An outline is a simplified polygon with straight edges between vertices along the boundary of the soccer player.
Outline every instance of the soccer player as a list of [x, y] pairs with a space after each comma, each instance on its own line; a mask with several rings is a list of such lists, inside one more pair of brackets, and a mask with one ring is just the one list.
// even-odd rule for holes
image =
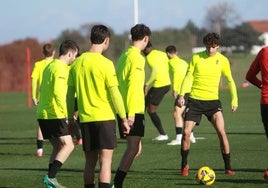
[[[183, 118], [185, 107], [185, 106], [181, 107], [181, 109], [178, 105], [178, 93], [180, 90], [182, 83], [183, 80], [186, 74], [188, 66], [188, 63], [184, 60], [179, 57], [178, 54], [176, 47], [174, 45], [170, 45], [166, 47], [166, 52], [169, 59], [169, 64], [170, 70], [172, 74], [172, 83], [173, 95], [175, 100], [174, 105], [173, 118], [174, 116], [175, 126], [176, 138], [169, 143], [167, 144], [170, 145], [181, 145], [182, 133], [183, 125], [184, 121]], [[190, 136], [190, 141], [195, 144], [196, 140], [192, 132]], [[189, 95], [187, 92], [185, 99], [186, 97], [186, 102]]]
[[203, 113], [214, 127], [217, 133], [220, 143], [220, 147], [225, 166], [225, 174], [232, 175], [236, 173], [231, 169], [230, 158], [230, 146], [224, 126], [224, 120], [222, 112], [222, 106], [218, 95], [221, 76], [222, 75], [226, 78], [230, 90], [231, 98], [231, 108], [232, 112], [236, 112], [238, 105], [236, 86], [231, 73], [230, 64], [229, 60], [218, 51], [220, 43], [220, 36], [216, 33], [208, 33], [203, 39], [206, 50], [193, 55], [189, 65], [187, 73], [182, 85], [178, 102], [180, 107], [184, 106], [185, 102], [184, 95], [189, 91], [187, 87], [191, 86], [189, 97], [185, 112], [185, 119], [181, 149], [181, 154], [182, 158], [181, 165], [181, 176], [188, 176], [189, 168], [187, 159], [190, 148], [190, 135], [194, 127], [200, 123], [202, 115]]
[[79, 50], [78, 45], [74, 42], [70, 40], [67, 40], [61, 43], [59, 51], [59, 58], [54, 60], [46, 67], [43, 73], [43, 80], [40, 89], [40, 100], [39, 104], [37, 108], [37, 118], [43, 135], [45, 139], [49, 139], [50, 142], [53, 147], [49, 162], [48, 174], [42, 179], [47, 188], [56, 188], [61, 187], [56, 178], [56, 175], [61, 168], [63, 164], [67, 159], [72, 151], [74, 147], [70, 133], [68, 124], [67, 119], [67, 107], [66, 100], [67, 88], [67, 84], [69, 72], [69, 66], [74, 60]]
[[67, 95], [68, 103], [68, 110], [69, 118], [73, 118], [74, 100], [74, 95], [76, 92], [77, 98], [77, 102], [79, 114], [79, 119], [82, 133], [83, 149], [85, 154], [84, 183], [85, 188], [95, 188], [95, 168], [98, 161], [99, 161], [100, 167], [98, 187], [101, 188], [109, 188], [111, 180], [111, 170], [113, 151], [117, 144], [116, 135], [116, 126], [115, 115], [113, 111], [113, 107], [122, 119], [122, 123], [124, 134], [128, 134], [130, 129], [126, 116], [126, 114], [122, 97], [118, 88], [118, 82], [113, 62], [101, 54], [109, 47], [111, 34], [108, 28], [103, 25], [94, 25], [91, 31], [90, 39], [91, 43], [89, 51], [81, 54], [76, 60], [70, 70], [70, 74], [68, 84], [68, 91]]
[[[39, 91], [41, 84], [43, 71], [48, 64], [53, 60], [55, 53], [54, 45], [47, 43], [43, 45], [43, 54], [45, 58], [39, 61], [35, 62], [33, 70], [31, 76], [32, 81], [31, 82], [31, 86], [32, 100], [34, 105], [37, 106], [39, 102]], [[36, 140], [37, 147], [37, 151], [35, 152], [35, 156], [38, 157], [42, 157], [43, 155], [43, 136], [40, 128], [38, 125], [37, 132], [37, 142]]]
[[[122, 158], [114, 179], [114, 184], [115, 188], [122, 188], [124, 180], [130, 168], [132, 163], [135, 158], [139, 153], [141, 148], [141, 139], [144, 135], [144, 114], [145, 108], [144, 91], [145, 73], [144, 69], [145, 65], [145, 60], [141, 53], [141, 52], [146, 46], [148, 41], [151, 34], [150, 29], [146, 25], [142, 24], [138, 24], [131, 28], [131, 33], [132, 45], [120, 56], [117, 67], [117, 73], [119, 84], [119, 88], [121, 93], [123, 97], [129, 124], [131, 125], [131, 129], [130, 133], [126, 135], [127, 147], [124, 154]], [[118, 118], [118, 123], [122, 122], [122, 119]]]
[[[267, 117], [268, 111], [268, 62], [268, 46], [266, 46], [261, 49], [255, 58], [255, 59], [252, 63], [246, 75], [246, 79], [255, 86], [259, 88], [261, 91], [260, 107], [261, 111], [261, 115], [262, 121], [266, 135], [266, 138], [268, 138], [268, 115]], [[268, 180], [268, 167], [264, 173], [264, 179]], [[261, 74], [261, 78], [256, 77], [260, 72]]]
[[[148, 80], [145, 84], [144, 88], [146, 96], [145, 102], [145, 106], [150, 117], [154, 125], [157, 129], [159, 133], [159, 135], [152, 140], [161, 141], [168, 140], [168, 136], [164, 130], [162, 124], [161, 120], [156, 111], [164, 96], [170, 89], [171, 81], [170, 82], [169, 70], [169, 66], [168, 62], [169, 60], [165, 52], [153, 49], [151, 42], [149, 41], [146, 47], [143, 51], [143, 52], [146, 57], [146, 61], [148, 64], [151, 71], [151, 72], [150, 76]], [[152, 84], [152, 86], [149, 90], [149, 84]]]

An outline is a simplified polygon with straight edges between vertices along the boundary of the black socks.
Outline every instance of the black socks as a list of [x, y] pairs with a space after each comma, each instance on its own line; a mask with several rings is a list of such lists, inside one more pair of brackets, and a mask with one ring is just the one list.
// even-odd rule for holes
[[115, 188], [122, 188], [124, 179], [125, 179], [127, 173], [118, 169], [115, 176], [114, 180], [114, 184]]
[[49, 168], [48, 175], [49, 178], [55, 178], [57, 173], [60, 169], [62, 165], [62, 163], [60, 161], [56, 160], [54, 160], [52, 164], [49, 164]]

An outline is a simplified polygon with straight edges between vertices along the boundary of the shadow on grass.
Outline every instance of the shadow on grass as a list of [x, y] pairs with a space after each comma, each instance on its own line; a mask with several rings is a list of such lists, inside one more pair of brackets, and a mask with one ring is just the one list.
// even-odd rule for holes
[[[224, 173], [223, 169], [214, 169], [215, 173], [218, 174], [216, 182], [226, 183], [249, 184], [258, 185], [262, 185], [267, 184], [267, 181], [263, 179], [263, 174], [264, 170], [262, 169], [250, 169], [246, 168], [248, 169], [234, 169], [237, 175], [231, 176], [224, 174]], [[175, 174], [177, 180], [180, 181], [190, 180], [189, 181], [195, 180], [195, 172], [199, 169], [191, 169], [189, 176], [185, 177], [179, 175], [179, 169], [177, 170], [166, 169], [162, 168], [162, 169], [157, 168], [149, 171], [130, 171], [130, 173], [134, 173], [133, 176], [132, 176], [127, 177], [133, 179], [137, 179], [137, 178], [135, 174], [138, 174], [140, 178], [141, 177], [148, 179], [151, 179], [152, 181], [156, 178], [162, 177], [161, 178], [161, 180], [166, 181], [170, 180], [174, 181], [174, 176]], [[260, 179], [245, 179], [241, 178], [242, 173], [259, 173], [260, 175]], [[181, 182], [175, 184], [182, 185], [196, 185], [196, 183], [186, 183]]]
[[47, 169], [43, 168], [0, 168], [0, 170], [6, 171], [4, 170], [9, 171], [47, 171]]
[[220, 178], [216, 179], [217, 182], [226, 183], [235, 183], [239, 184], [237, 183], [242, 184], [240, 183], [247, 184], [253, 184], [255, 185], [259, 184], [259, 185], [263, 184], [267, 184], [267, 181], [263, 179], [264, 180], [258, 179], [236, 179], [238, 178], [234, 179], [218, 179]]
[[[146, 179], [148, 181], [155, 181], [155, 179], [162, 179], [160, 180], [164, 182], [167, 181], [174, 181], [175, 178], [176, 180], [177, 181], [173, 184], [175, 185], [182, 186], [182, 185], [187, 186], [193, 186], [197, 185], [195, 182], [195, 177], [194, 172], [198, 170], [196, 169], [192, 169], [188, 177], [183, 177], [179, 175], [179, 170], [174, 170], [162, 168], [160, 169], [158, 168], [150, 170], [144, 171], [137, 171], [133, 170], [129, 171], [128, 175], [128, 179], [137, 180], [139, 180], [142, 176], [142, 179]], [[239, 184], [250, 184], [254, 185], [258, 188], [258, 185], [266, 185], [267, 183], [260, 175], [260, 179], [244, 179], [239, 176], [239, 172], [257, 172], [261, 174], [262, 170], [258, 169], [235, 169], [236, 172], [238, 176], [234, 175], [235, 176], [228, 176], [223, 173], [222, 169], [215, 169], [216, 174], [219, 174], [216, 180], [216, 182], [222, 183]], [[0, 168], [1, 171], [34, 171], [47, 172], [47, 169], [43, 168]], [[76, 173], [83, 174], [83, 170], [81, 169], [62, 168], [60, 172], [71, 172]], [[99, 173], [98, 169], [97, 171], [96, 169], [95, 173]], [[116, 171], [111, 172], [115, 174]]]
[[[247, 136], [248, 135], [259, 135], [261, 136], [266, 134], [263, 132], [231, 132], [227, 131], [227, 135], [243, 135]], [[200, 132], [202, 131], [198, 132], [198, 135], [216, 135], [216, 132]]]
[[22, 144], [26, 145], [31, 144], [35, 144], [36, 142], [36, 138], [32, 137], [23, 138], [19, 137], [20, 138], [16, 137], [0, 137], [0, 145], [22, 145]]
[[227, 132], [228, 135], [265, 135], [264, 131], [263, 133], [258, 133], [254, 132], [256, 133], [252, 132]]
[[34, 156], [33, 154], [25, 153], [26, 154], [18, 153], [4, 152], [6, 153], [0, 152], [0, 156]]
[[4, 140], [12, 140], [10, 141], [15, 140], [33, 140], [37, 138], [35, 137], [0, 137], [1, 141]]
[[[44, 168], [0, 168], [0, 170], [7, 171], [42, 171], [47, 172], [48, 169]], [[63, 168], [59, 171], [64, 172], [73, 172], [77, 173], [75, 172], [83, 173], [83, 169], [73, 169], [67, 168]], [[99, 173], [98, 169], [97, 171], [96, 169], [95, 173]]]

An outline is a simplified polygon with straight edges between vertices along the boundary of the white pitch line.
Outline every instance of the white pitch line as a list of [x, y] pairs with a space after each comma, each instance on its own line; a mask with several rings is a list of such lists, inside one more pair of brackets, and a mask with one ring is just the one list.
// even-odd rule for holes
[[199, 140], [203, 140], [207, 138], [203, 137], [195, 137], [195, 139]]

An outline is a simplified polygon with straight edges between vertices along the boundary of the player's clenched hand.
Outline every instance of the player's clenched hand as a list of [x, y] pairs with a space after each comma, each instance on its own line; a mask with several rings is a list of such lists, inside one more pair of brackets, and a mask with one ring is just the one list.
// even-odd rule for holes
[[130, 127], [130, 126], [127, 118], [124, 118], [122, 122], [123, 132], [123, 134], [125, 137], [128, 133], [129, 135]]
[[73, 120], [78, 120], [79, 114], [78, 116], [78, 111], [75, 111], [74, 114], [73, 118], [75, 119]]
[[144, 85], [144, 91], [145, 97], [147, 94], [149, 86], [148, 85]]
[[134, 121], [135, 117], [130, 117], [132, 116], [128, 117], [128, 123], [130, 127], [131, 128], [134, 123]]
[[38, 99], [34, 99], [34, 97], [32, 100], [35, 106], [37, 106], [39, 102]]
[[235, 112], [236, 111], [238, 107], [236, 106], [232, 106], [232, 112]]
[[75, 131], [74, 132], [75, 128], [75, 124], [74, 121], [76, 121], [72, 118], [66, 118], [66, 120], [65, 120], [68, 126], [69, 131], [71, 134], [72, 135], [73, 135]]
[[180, 95], [178, 99], [178, 103], [179, 107], [183, 107], [185, 105], [185, 101], [184, 96]]

